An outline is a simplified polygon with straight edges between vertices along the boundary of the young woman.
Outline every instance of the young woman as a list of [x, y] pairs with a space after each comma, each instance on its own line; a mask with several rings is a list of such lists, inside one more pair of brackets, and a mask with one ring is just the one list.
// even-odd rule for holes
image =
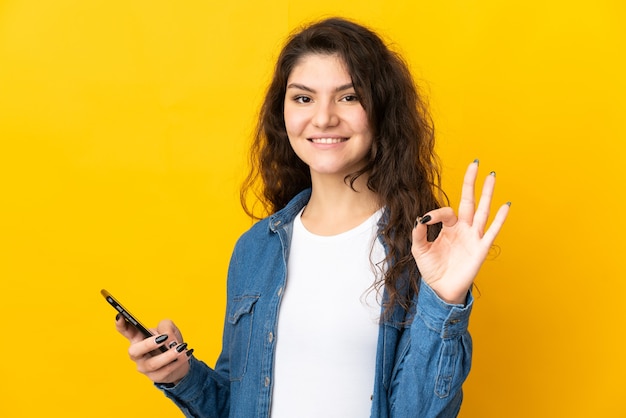
[[[471, 341], [467, 328], [473, 300], [469, 289], [508, 213], [509, 203], [501, 206], [488, 229], [487, 222], [496, 173], [486, 176], [478, 206], [473, 199], [479, 161], [468, 164], [458, 214], [441, 204], [432, 125], [406, 65], [372, 31], [349, 21], [333, 18], [310, 25], [289, 39], [280, 56], [260, 114], [256, 137], [251, 152], [253, 168], [241, 192], [245, 210], [255, 216], [246, 203], [251, 192], [271, 215], [259, 221], [239, 239], [233, 252], [228, 275], [228, 298], [221, 354], [214, 369], [193, 357], [172, 321], [162, 321], [157, 328], [158, 337], [145, 339], [120, 318], [116, 328], [131, 341], [129, 352], [139, 371], [147, 376], [190, 417], [456, 417], [461, 404], [462, 385], [471, 367]], [[154, 356], [153, 349], [164, 344], [172, 349]]]

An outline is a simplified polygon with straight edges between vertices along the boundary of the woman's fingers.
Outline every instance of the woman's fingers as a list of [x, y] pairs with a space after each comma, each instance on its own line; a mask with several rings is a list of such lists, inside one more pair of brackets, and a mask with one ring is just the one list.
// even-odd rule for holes
[[[428, 212], [424, 216], [417, 219], [416, 226], [413, 233], [413, 244], [424, 248], [428, 243], [426, 238], [427, 234], [425, 225], [431, 225], [441, 222], [444, 228], [454, 227], [459, 221], [478, 232], [480, 238], [486, 234], [485, 230], [487, 226], [496, 180], [496, 173], [492, 171], [486, 178], [483, 185], [478, 206], [474, 208], [475, 203], [474, 196], [474, 184], [476, 179], [477, 163], [475, 162], [469, 166], [465, 176], [458, 218], [451, 207], [445, 207]], [[492, 242], [502, 226], [510, 208], [510, 202], [500, 208], [489, 229], [490, 233], [488, 242]]]
[[434, 210], [417, 219], [412, 235], [412, 247], [415, 254], [427, 251], [431, 244], [427, 240], [427, 225], [430, 225], [441, 222], [444, 227], [450, 227], [455, 225], [458, 221], [458, 219], [452, 208], [447, 207]]
[[138, 329], [126, 321], [122, 315], [118, 314], [116, 317], [116, 330], [120, 333], [132, 343], [135, 342], [140, 341], [145, 338]]
[[493, 170], [486, 178], [484, 182], [480, 199], [471, 225], [478, 230], [481, 236], [485, 229], [489, 216], [492, 198], [495, 186], [496, 174]]
[[160, 322], [157, 328], [149, 330], [156, 335], [147, 338], [119, 314], [116, 318], [116, 329], [131, 342], [128, 352], [129, 356], [136, 364], [138, 371], [145, 375], [154, 382], [169, 383], [175, 383], [181, 380], [187, 373], [189, 369], [189, 360], [194, 350], [188, 348], [187, 343], [178, 343], [184, 340], [179, 330], [171, 320], [164, 320]]
[[165, 352], [152, 356], [144, 356], [136, 361], [138, 371], [142, 373], [155, 382], [168, 383], [173, 383], [183, 377], [186, 373], [188, 369], [188, 360], [193, 350], [187, 350], [187, 344], [183, 343]]
[[467, 169], [464, 177], [461, 196], [458, 213], [459, 213], [459, 219], [470, 224], [471, 224], [474, 216], [475, 204], [475, 182], [477, 177], [479, 162], [476, 160], [470, 164]]
[[424, 215], [420, 220], [420, 224], [430, 225], [435, 224], [441, 222], [444, 227], [451, 227], [455, 225], [459, 220], [456, 215], [453, 209], [449, 207], [443, 207], [438, 209], [431, 211]]
[[130, 345], [128, 352], [131, 359], [136, 362], [141, 359], [142, 359], [151, 353], [157, 351], [161, 347], [167, 347], [169, 336], [165, 334], [155, 336], [146, 338]]
[[490, 246], [491, 246], [499, 232], [505, 221], [509, 212], [511, 202], [507, 202], [507, 203], [501, 206], [495, 216], [490, 226], [483, 236], [483, 240]]
[[[143, 349], [139, 347], [133, 347], [137, 345], [137, 343], [129, 348], [129, 356], [137, 365], [137, 369], [142, 373], [147, 374], [156, 371], [173, 362], [177, 359], [179, 353], [175, 348], [166, 351], [162, 353], [155, 348], [149, 349], [149, 352], [142, 351]], [[186, 348], [186, 343], [183, 347]]]
[[425, 223], [421, 223], [422, 218], [417, 218], [412, 234], [412, 251], [414, 255], [427, 251], [429, 244], [427, 240], [427, 226]]
[[168, 334], [171, 339], [178, 341], [183, 341], [182, 335], [177, 327], [174, 322], [168, 319], [160, 321], [157, 327], [157, 334]]
[[[170, 383], [181, 379], [186, 373], [188, 369], [188, 360], [194, 350], [188, 350], [187, 342], [179, 344], [170, 336], [166, 334], [161, 334], [156, 336], [150, 337], [130, 345], [128, 350], [129, 356], [137, 365], [137, 370], [155, 382], [165, 382]], [[170, 348], [163, 352], [158, 350], [163, 347]]]

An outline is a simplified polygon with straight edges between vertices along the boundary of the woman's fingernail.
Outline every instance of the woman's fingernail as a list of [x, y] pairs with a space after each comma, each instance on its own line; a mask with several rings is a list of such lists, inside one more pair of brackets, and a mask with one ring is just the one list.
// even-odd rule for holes
[[424, 224], [428, 222], [432, 219], [430, 215], [426, 215], [419, 220], [420, 224]]
[[479, 159], [478, 158], [474, 160], [473, 163], [475, 163], [475, 164], [479, 165]]
[[158, 344], [162, 343], [168, 339], [168, 335], [166, 334], [162, 334], [155, 338], [155, 342]]
[[508, 201], [507, 203], [506, 201], [506, 205], [510, 207], [512, 203], [513, 202]]
[[195, 349], [191, 349], [186, 352], [187, 357], [189, 357], [193, 354], [194, 350]]
[[415, 229], [418, 225], [420, 220], [420, 218], [417, 218], [415, 221], [414, 226]]
[[495, 177], [496, 176], [496, 172], [494, 171], [492, 171], [491, 170], [490, 175]]
[[184, 343], [180, 344], [180, 345], [176, 347], [176, 351], [180, 353], [186, 349], [187, 345], [187, 343]]
[[120, 319], [121, 315], [121, 313], [118, 313], [115, 318], [116, 322]]
[[168, 348], [170, 348], [170, 349], [177, 345], [177, 342], [176, 341], [172, 341], [169, 345]]

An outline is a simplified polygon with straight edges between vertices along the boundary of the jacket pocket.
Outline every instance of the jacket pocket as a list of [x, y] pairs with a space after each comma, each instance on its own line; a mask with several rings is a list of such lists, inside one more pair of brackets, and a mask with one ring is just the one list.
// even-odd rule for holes
[[254, 311], [254, 304], [259, 300], [259, 295], [242, 295], [244, 296], [235, 297], [230, 304], [227, 321], [232, 328], [230, 335], [229, 351], [230, 365], [230, 380], [233, 381], [241, 380], [245, 373], [250, 349]]

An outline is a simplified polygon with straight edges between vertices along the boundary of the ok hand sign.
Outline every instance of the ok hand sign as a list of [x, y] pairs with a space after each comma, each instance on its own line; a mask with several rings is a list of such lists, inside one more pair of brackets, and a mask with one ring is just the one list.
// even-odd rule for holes
[[[446, 207], [434, 210], [419, 218], [413, 231], [412, 253], [424, 281], [447, 303], [463, 304], [468, 291], [474, 280], [509, 212], [510, 202], [501, 206], [489, 227], [485, 232], [489, 215], [492, 197], [495, 186], [495, 172], [491, 172], [485, 180], [478, 206], [475, 205], [474, 192], [478, 169], [478, 159], [470, 164], [466, 172], [462, 189], [462, 194], [457, 217], [452, 208]], [[438, 237], [432, 242], [427, 241], [427, 225], [442, 222], [443, 227]]]

